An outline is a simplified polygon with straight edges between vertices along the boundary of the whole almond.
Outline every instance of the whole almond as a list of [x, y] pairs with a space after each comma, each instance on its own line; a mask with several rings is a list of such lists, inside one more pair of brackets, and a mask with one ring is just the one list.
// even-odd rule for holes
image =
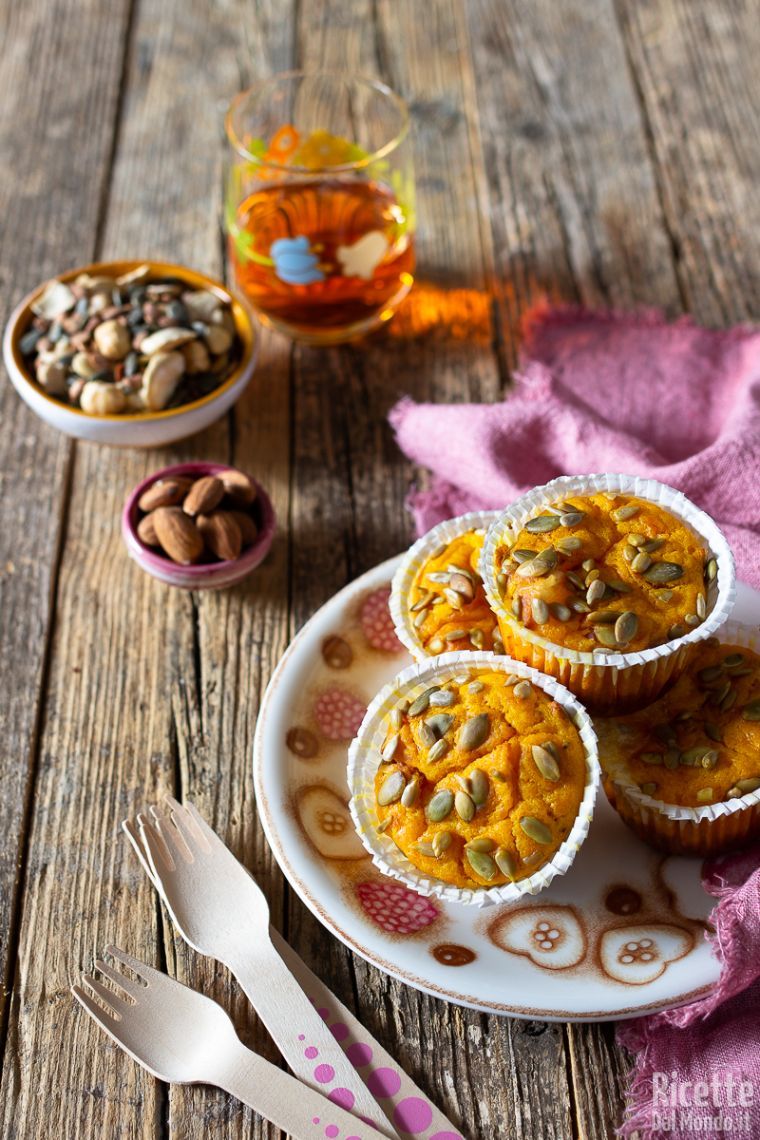
[[145, 490], [138, 501], [138, 505], [141, 510], [147, 513], [163, 506], [173, 506], [181, 504], [192, 485], [192, 479], [184, 476], [178, 476], [159, 480]]
[[231, 512], [216, 511], [211, 514], [202, 514], [197, 517], [196, 522], [208, 551], [223, 561], [234, 560], [239, 557], [242, 546], [242, 537], [240, 527]]
[[249, 506], [256, 499], [256, 489], [249, 477], [239, 470], [230, 468], [219, 473], [218, 477], [223, 484], [225, 492], [236, 506]]
[[203, 538], [193, 520], [179, 507], [160, 507], [152, 513], [156, 534], [163, 550], [174, 562], [185, 565], [197, 562], [203, 554], [204, 546]]
[[235, 510], [228, 512], [235, 520], [240, 528], [242, 541], [242, 548], [245, 549], [251, 545], [256, 541], [258, 534], [258, 529], [254, 520], [249, 514], [244, 511]]
[[183, 503], [183, 510], [192, 517], [201, 514], [208, 514], [216, 508], [224, 495], [224, 487], [221, 481], [213, 476], [205, 476], [194, 482]]
[[141, 519], [136, 528], [139, 539], [147, 546], [155, 547], [160, 545], [156, 531], [154, 517], [149, 514]]

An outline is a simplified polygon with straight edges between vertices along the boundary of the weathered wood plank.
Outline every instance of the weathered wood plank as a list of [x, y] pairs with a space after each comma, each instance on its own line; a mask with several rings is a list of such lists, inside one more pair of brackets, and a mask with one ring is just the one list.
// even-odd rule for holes
[[[46, 2], [8, 3], [0, 11], [0, 210], [0, 318], [3, 324], [23, 295], [46, 277], [90, 258], [93, 253], [115, 127], [129, 0], [112, 4], [107, 16], [96, 3], [61, 2], [54, 9]], [[0, 809], [0, 1054], [5, 1037], [6, 1005], [14, 963], [18, 899], [25, 858], [29, 802], [34, 790], [35, 754], [60, 548], [66, 530], [66, 500], [73, 446], [63, 437], [41, 425], [4, 378], [0, 391], [2, 494], [0, 498], [0, 594], [0, 633], [6, 670], [0, 706], [0, 723], [4, 744]], [[87, 84], [71, 84], [71, 74], [88, 73]], [[72, 159], [72, 142], [77, 140], [76, 157]]]

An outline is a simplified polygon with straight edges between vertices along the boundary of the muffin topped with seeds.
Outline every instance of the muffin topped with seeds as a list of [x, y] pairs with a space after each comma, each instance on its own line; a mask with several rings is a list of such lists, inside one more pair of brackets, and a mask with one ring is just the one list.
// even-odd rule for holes
[[682, 521], [655, 501], [604, 490], [596, 493], [571, 495], [545, 506], [525, 523], [512, 542], [499, 545], [495, 553], [496, 585], [504, 606], [518, 622], [554, 644], [574, 650], [626, 653], [648, 649], [681, 637], [704, 621], [711, 607], [718, 566], [698, 536]]
[[385, 715], [380, 761], [373, 781], [379, 832], [391, 840], [422, 874], [459, 888], [493, 887], [526, 879], [552, 861], [574, 827], [588, 784], [588, 754], [578, 727], [559, 702], [529, 680], [486, 663], [458, 672], [442, 671], [439, 683], [432, 683], [411, 700], [397, 700]]

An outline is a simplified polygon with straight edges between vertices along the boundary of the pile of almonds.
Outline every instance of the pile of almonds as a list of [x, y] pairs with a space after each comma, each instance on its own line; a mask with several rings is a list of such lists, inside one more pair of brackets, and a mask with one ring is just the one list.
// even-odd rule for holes
[[91, 415], [135, 414], [180, 406], [210, 393], [226, 379], [235, 365], [239, 346], [230, 306], [211, 291], [189, 289], [180, 279], [151, 277], [150, 267], [145, 265], [119, 276], [81, 274], [70, 284], [53, 278], [33, 304], [34, 319], [20, 340], [20, 349], [30, 372], [48, 394]]
[[216, 474], [195, 478], [179, 475], [155, 481], [139, 498], [138, 507], [142, 515], [137, 526], [137, 534], [145, 545], [158, 549], [177, 564], [188, 565], [200, 562], [236, 560], [256, 539], [258, 531], [252, 513], [257, 489], [243, 472], [230, 468]]

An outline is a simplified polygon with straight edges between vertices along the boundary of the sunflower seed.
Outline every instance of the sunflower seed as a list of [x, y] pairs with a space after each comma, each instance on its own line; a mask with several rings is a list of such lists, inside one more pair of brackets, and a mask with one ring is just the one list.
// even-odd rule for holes
[[477, 876], [489, 882], [496, 877], [497, 871], [497, 866], [494, 860], [489, 854], [469, 849], [465, 849], [465, 854], [472, 869]]
[[435, 686], [428, 689], [421, 694], [413, 701], [408, 710], [409, 716], [416, 716], [427, 710], [430, 698], [433, 693], [438, 691], [439, 686]]
[[428, 647], [429, 651], [434, 655], [441, 653], [444, 648], [444, 643], [440, 638], [436, 637], [429, 642]]
[[674, 770], [678, 768], [680, 763], [680, 752], [674, 748], [668, 750], [665, 755], [664, 761], [665, 767], [669, 770]]
[[414, 844], [414, 848], [421, 854], [428, 857], [436, 857], [433, 848], [432, 843], [425, 841], [420, 841]]
[[703, 803], [709, 803], [714, 797], [714, 792], [712, 787], [706, 787], [698, 791], [696, 797], [698, 802]]
[[426, 815], [429, 821], [434, 822], [440, 822], [449, 816], [454, 805], [454, 795], [452, 791], [448, 789], [442, 789], [433, 795], [427, 806]]
[[592, 581], [588, 587], [586, 595], [586, 601], [588, 605], [593, 605], [604, 596], [606, 587], [600, 578]]
[[575, 588], [584, 593], [586, 588], [585, 582], [582, 576], [573, 571], [566, 571], [566, 577]]
[[498, 588], [501, 593], [504, 593], [507, 583], [507, 575], [501, 571], [496, 578]]
[[611, 516], [616, 522], [626, 521], [634, 517], [639, 511], [639, 507], [633, 504], [626, 504], [612, 511]]
[[639, 621], [637, 615], [632, 611], [624, 611], [617, 619], [615, 623], [614, 630], [615, 637], [619, 645], [623, 646], [628, 644], [635, 636], [638, 630]]
[[598, 625], [593, 627], [594, 635], [599, 644], [607, 648], [613, 649], [618, 647], [618, 642], [613, 628], [608, 625]]
[[444, 739], [440, 739], [429, 749], [428, 756], [428, 760], [431, 762], [436, 762], [444, 757], [450, 750], [450, 745], [448, 741]]
[[680, 623], [676, 623], [669, 628], [668, 635], [669, 639], [673, 640], [684, 636], [688, 632], [686, 627]]
[[539, 515], [528, 521], [525, 525], [525, 529], [530, 533], [537, 534], [549, 532], [557, 528], [560, 524], [560, 519], [554, 515]]
[[637, 532], [632, 532], [627, 537], [627, 542], [636, 547], [641, 547], [647, 540], [646, 536]]
[[515, 684], [513, 691], [515, 696], [519, 699], [525, 699], [531, 695], [532, 691], [532, 686], [530, 682], [526, 680], [521, 680], [519, 683]]
[[560, 520], [561, 525], [567, 527], [573, 527], [579, 524], [585, 516], [583, 512], [571, 510], [561, 515]]
[[435, 834], [432, 840], [432, 847], [434, 856], [438, 858], [450, 847], [452, 840], [452, 836], [450, 832], [446, 831], [442, 831]]
[[394, 771], [387, 776], [381, 785], [377, 795], [377, 801], [380, 806], [387, 806], [399, 800], [406, 786], [406, 782], [402, 773], [398, 771]]
[[712, 751], [712, 750], [703, 746], [695, 746], [688, 749], [681, 754], [681, 764], [685, 766], [700, 766], [704, 756]]
[[545, 601], [541, 598], [533, 597], [531, 604], [531, 610], [534, 621], [538, 624], [543, 624], [549, 620], [549, 608]]
[[482, 691], [484, 687], [483, 683], [479, 681], [472, 681], [467, 687], [467, 691], [471, 694], [476, 694]]
[[471, 771], [470, 778], [471, 790], [470, 795], [477, 808], [483, 806], [487, 801], [489, 792], [490, 784], [486, 773], [476, 768]]
[[560, 770], [556, 759], [545, 746], [537, 745], [532, 745], [532, 752], [533, 759], [539, 771], [544, 778], [552, 782], [557, 782], [560, 778]]
[[400, 707], [394, 707], [389, 714], [389, 720], [392, 727], [397, 731], [402, 727], [404, 713]]
[[516, 861], [510, 852], [503, 847], [499, 847], [496, 851], [493, 857], [499, 870], [508, 878], [513, 879], [517, 871], [517, 865]]
[[521, 618], [522, 608], [520, 596], [513, 599], [511, 606], [511, 610], [513, 614], [516, 618]]
[[661, 603], [667, 603], [672, 599], [674, 591], [670, 589], [658, 590], [655, 596], [657, 601]]
[[430, 695], [429, 702], [429, 707], [442, 708], [449, 707], [455, 703], [456, 699], [456, 694], [449, 690], [438, 690]]
[[446, 643], [454, 642], [463, 639], [467, 637], [467, 630], [459, 628], [451, 629], [443, 636]]
[[460, 730], [458, 737], [458, 746], [463, 750], [471, 750], [477, 748], [487, 739], [490, 730], [489, 715], [483, 712], [467, 720]]
[[640, 785], [641, 790], [645, 795], [652, 796], [656, 793], [657, 789], [657, 784], [654, 782], [647, 782]]
[[721, 711], [729, 711], [736, 703], [738, 698], [738, 694], [736, 690], [732, 689], [724, 696], [720, 703]]
[[443, 584], [445, 585], [449, 583], [451, 575], [447, 572], [441, 571], [436, 571], [434, 572], [429, 572], [426, 576], [428, 580], [437, 584]]
[[620, 615], [619, 611], [608, 609], [591, 612], [587, 619], [588, 624], [592, 625], [607, 624], [614, 624]]
[[705, 569], [705, 579], [709, 582], [714, 581], [717, 576], [718, 568], [717, 560], [715, 558], [711, 558], [706, 562]]
[[481, 853], [491, 853], [496, 849], [497, 845], [495, 841], [487, 837], [481, 837], [468, 841], [465, 846], [467, 850], [472, 850]]
[[393, 757], [397, 749], [400, 737], [398, 733], [394, 733], [385, 744], [381, 752], [381, 757], [384, 762], [390, 761]]
[[392, 817], [388, 816], [377, 825], [375, 830], [379, 834], [383, 834], [387, 829], [390, 825]]
[[592, 559], [587, 559], [582, 564], [582, 569], [587, 573], [591, 571], [595, 568], [595, 561]]
[[457, 773], [454, 778], [459, 788], [467, 794], [471, 794], [471, 785], [469, 777], [458, 774]]
[[683, 575], [683, 567], [677, 563], [668, 561], [656, 562], [648, 568], [644, 574], [645, 579], [652, 584], [657, 585], [661, 585], [679, 578]]
[[413, 621], [413, 625], [415, 629], [420, 629], [429, 615], [431, 610], [427, 607], [417, 612]]
[[552, 834], [548, 826], [537, 818], [530, 816], [523, 816], [519, 822], [521, 828], [524, 833], [535, 842], [542, 845], [546, 845], [552, 843]]
[[443, 737], [454, 722], [454, 718], [451, 714], [443, 713], [438, 713], [427, 718], [425, 722], [426, 726], [433, 731], [436, 739]]
[[601, 572], [597, 569], [593, 569], [586, 574], [585, 581], [585, 585], [588, 587], [594, 581], [601, 578]]
[[719, 753], [715, 750], [708, 750], [703, 755], [701, 759], [701, 765], [703, 769], [710, 770], [716, 768], [719, 758]]
[[590, 613], [590, 608], [586, 602], [581, 600], [573, 600], [570, 604], [571, 609], [577, 613]]
[[469, 638], [470, 642], [474, 649], [481, 650], [484, 648], [485, 638], [483, 631], [479, 628], [470, 631]]
[[650, 766], [659, 765], [663, 762], [663, 754], [656, 752], [645, 752], [640, 754], [639, 759], [645, 764]]
[[582, 548], [582, 540], [576, 536], [569, 535], [557, 540], [554, 547], [561, 553], [567, 555], [571, 554]]
[[459, 593], [454, 590], [447, 587], [443, 591], [443, 596], [452, 608], [457, 610], [462, 608], [464, 599]]
[[760, 777], [749, 777], [738, 780], [735, 785], [741, 794], [748, 794], [757, 790], [760, 789]]
[[634, 573], [642, 574], [652, 566], [652, 559], [645, 551], [640, 551], [631, 562], [631, 568]]
[[626, 562], [631, 563], [638, 556], [638, 552], [637, 548], [628, 543], [623, 547], [623, 557]]
[[687, 613], [684, 618], [684, 622], [688, 627], [692, 628], [700, 624], [700, 618], [695, 614]]
[[521, 680], [518, 674], [511, 673], [505, 677], [504, 684], [507, 687], [515, 685]]
[[435, 744], [438, 738], [432, 728], [425, 722], [419, 724], [418, 731], [419, 740], [422, 746], [429, 749]]
[[416, 612], [427, 607], [434, 598], [434, 593], [428, 590], [424, 592], [420, 599], [411, 607], [411, 612]]
[[465, 792], [461, 790], [455, 794], [454, 805], [456, 812], [464, 822], [470, 822], [473, 818], [476, 810], [474, 802], [470, 796]]

